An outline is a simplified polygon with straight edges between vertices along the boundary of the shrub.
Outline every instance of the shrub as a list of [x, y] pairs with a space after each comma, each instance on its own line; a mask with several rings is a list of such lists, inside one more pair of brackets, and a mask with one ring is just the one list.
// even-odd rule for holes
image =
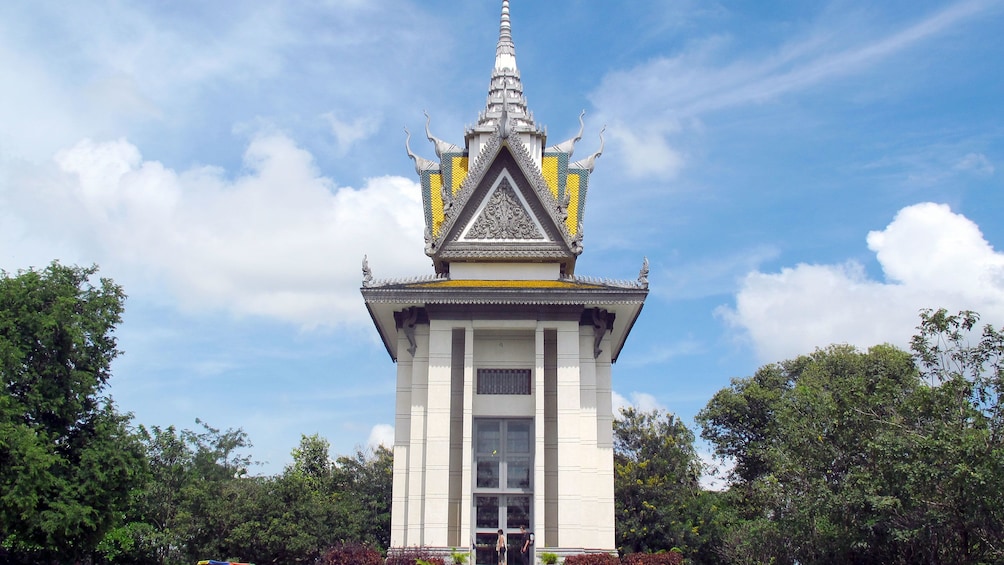
[[556, 565], [558, 562], [558, 555], [554, 553], [548, 552], [544, 552], [540, 554], [540, 558], [543, 564], [548, 565]]
[[429, 565], [445, 565], [445, 560], [440, 556], [420, 547], [400, 549], [389, 553], [385, 563], [387, 565], [418, 565], [419, 560]]
[[572, 555], [565, 558], [564, 565], [620, 565], [620, 560], [615, 556], [608, 554], [582, 554], [578, 555]]
[[383, 558], [380, 552], [368, 546], [360, 544], [342, 544], [330, 548], [322, 555], [319, 561], [320, 565], [383, 565]]
[[622, 565], [681, 565], [684, 561], [683, 555], [677, 551], [671, 551], [652, 554], [648, 553], [633, 553], [625, 555], [621, 560]]

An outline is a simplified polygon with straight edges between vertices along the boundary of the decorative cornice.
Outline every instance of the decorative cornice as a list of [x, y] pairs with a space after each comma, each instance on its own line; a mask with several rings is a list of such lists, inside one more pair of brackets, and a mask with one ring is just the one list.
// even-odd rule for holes
[[[367, 291], [414, 289], [435, 290], [451, 289], [453, 291], [460, 289], [477, 289], [481, 291], [494, 291], [518, 289], [522, 291], [551, 291], [556, 286], [563, 289], [577, 292], [610, 291], [620, 292], [629, 291], [639, 291], [647, 293], [648, 286], [639, 281], [573, 275], [550, 281], [474, 281], [454, 280], [446, 275], [430, 275], [424, 276], [391, 279], [371, 280], [370, 284], [363, 287]], [[581, 288], [568, 288], [568, 285], [576, 285]], [[470, 286], [463, 286], [468, 282]]]

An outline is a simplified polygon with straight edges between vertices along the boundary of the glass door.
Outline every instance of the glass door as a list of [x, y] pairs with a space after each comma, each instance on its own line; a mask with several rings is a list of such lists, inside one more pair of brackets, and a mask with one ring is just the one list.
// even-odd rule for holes
[[499, 528], [505, 532], [507, 539], [506, 563], [517, 563], [518, 558], [514, 556], [519, 551], [519, 526], [525, 526], [531, 530], [532, 508], [532, 481], [533, 473], [532, 456], [534, 439], [532, 421], [528, 419], [476, 419], [475, 424], [475, 481], [473, 497], [475, 522], [474, 527], [475, 565], [494, 565], [499, 562], [496, 547]]

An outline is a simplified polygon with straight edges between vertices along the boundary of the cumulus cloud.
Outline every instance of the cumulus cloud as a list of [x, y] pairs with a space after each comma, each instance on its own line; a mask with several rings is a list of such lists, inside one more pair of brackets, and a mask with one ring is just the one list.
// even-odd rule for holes
[[880, 343], [891, 343], [905, 348], [918, 322], [918, 312], [925, 308], [971, 309], [980, 312], [985, 318], [998, 320], [1004, 317], [1004, 256], [987, 242], [976, 224], [942, 204], [922, 203], [902, 209], [884, 230], [868, 233], [867, 243], [882, 268], [884, 281], [870, 279], [861, 264], [853, 261], [832, 265], [800, 264], [777, 273], [753, 272], [744, 279], [734, 307], [720, 307], [719, 312], [730, 325], [746, 333], [763, 361], [775, 361], [799, 355], [832, 343], [847, 343], [864, 348]]
[[367, 443], [367, 445], [372, 451], [381, 446], [389, 449], [393, 448], [395, 439], [393, 426], [386, 424], [377, 424], [372, 427]]
[[[106, 142], [84, 141], [56, 155], [54, 170], [21, 171], [20, 177], [0, 188], [0, 197], [9, 203], [8, 215], [20, 220], [20, 240], [48, 240], [61, 258], [67, 245], [72, 246], [77, 255], [129, 275], [165, 285], [188, 308], [224, 309], [239, 315], [262, 315], [306, 326], [362, 321], [366, 318], [358, 294], [364, 253], [378, 277], [427, 272], [423, 248], [423, 223], [418, 185], [411, 180], [391, 176], [368, 179], [362, 188], [341, 187], [317, 171], [311, 155], [282, 134], [256, 136], [245, 150], [243, 173], [232, 179], [214, 167], [198, 167], [180, 172], [153, 161], [144, 160], [138, 148], [125, 140]], [[31, 186], [32, 190], [13, 190], [13, 186]], [[17, 242], [8, 240], [6, 247], [14, 250]], [[19, 237], [6, 230], [0, 237]]]

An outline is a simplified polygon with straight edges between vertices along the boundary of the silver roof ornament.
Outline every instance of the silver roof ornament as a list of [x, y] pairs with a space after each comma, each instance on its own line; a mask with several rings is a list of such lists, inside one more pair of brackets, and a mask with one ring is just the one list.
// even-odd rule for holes
[[410, 148], [410, 142], [411, 134], [407, 127], [403, 128], [406, 133], [406, 142], [405, 142], [407, 154], [415, 163], [416, 173], [421, 176], [424, 171], [435, 170], [439, 168], [439, 163], [423, 158], [414, 154]]

